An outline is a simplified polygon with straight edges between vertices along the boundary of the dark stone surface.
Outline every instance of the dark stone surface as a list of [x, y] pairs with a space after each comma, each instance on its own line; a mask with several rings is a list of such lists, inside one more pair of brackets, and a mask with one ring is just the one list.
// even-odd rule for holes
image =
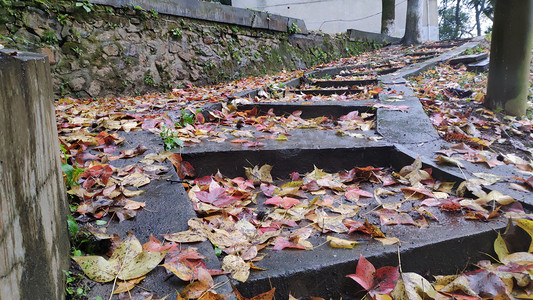
[[455, 57], [449, 60], [448, 63], [451, 65], [464, 64], [468, 64], [481, 61], [487, 59], [488, 57], [488, 53], [478, 53], [480, 54], [467, 55]]
[[486, 72], [490, 69], [489, 68], [490, 59], [488, 58], [485, 59], [475, 63], [468, 64], [467, 67], [467, 71], [472, 72], [478, 72], [478, 73], [482, 72]]

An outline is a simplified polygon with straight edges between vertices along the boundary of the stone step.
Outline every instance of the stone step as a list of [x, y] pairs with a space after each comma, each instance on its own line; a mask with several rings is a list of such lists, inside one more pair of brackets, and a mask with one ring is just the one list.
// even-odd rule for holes
[[481, 61], [487, 58], [488, 57], [488, 53], [481, 53], [477, 54], [460, 56], [451, 59], [447, 62], [451, 65], [464, 64], [468, 64]]
[[483, 60], [475, 63], [469, 64], [467, 66], [467, 71], [471, 72], [475, 72], [479, 73], [488, 71], [489, 70], [489, 66], [490, 60], [488, 57]]

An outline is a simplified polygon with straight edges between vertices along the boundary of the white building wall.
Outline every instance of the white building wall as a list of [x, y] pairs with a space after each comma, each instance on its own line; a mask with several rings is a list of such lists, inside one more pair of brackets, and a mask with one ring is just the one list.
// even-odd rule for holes
[[[236, 7], [249, 8], [286, 16], [303, 19], [308, 29], [318, 31], [320, 30], [326, 33], [339, 33], [344, 32], [348, 29], [354, 29], [371, 32], [379, 33], [381, 30], [381, 0], [232, 0], [232, 5]], [[424, 0], [424, 14], [422, 18], [423, 32], [422, 40], [438, 40], [438, 11], [437, 0]], [[398, 37], [402, 37], [404, 32], [406, 15], [407, 0], [396, 0], [396, 29], [393, 36]]]

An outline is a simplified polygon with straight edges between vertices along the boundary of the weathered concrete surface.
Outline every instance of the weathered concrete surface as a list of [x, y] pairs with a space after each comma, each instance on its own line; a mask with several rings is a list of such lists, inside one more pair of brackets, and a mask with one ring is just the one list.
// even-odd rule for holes
[[233, 24], [255, 28], [286, 32], [292, 26], [296, 26], [300, 33], [307, 34], [307, 30], [304, 21], [300, 19], [291, 18], [275, 14], [271, 14], [266, 12], [240, 8], [208, 2], [198, 1], [179, 1], [179, 2], [167, 0], [90, 0], [91, 3], [113, 6], [119, 8], [126, 6], [139, 6], [146, 10], [153, 10], [159, 13], [196, 19], [206, 20], [229, 24]]
[[49, 65], [46, 56], [27, 53], [18, 53], [8, 50], [0, 50], [0, 235], [0, 299], [64, 299], [64, 288], [62, 270], [67, 270], [69, 265], [69, 240], [66, 223], [67, 203], [66, 194], [61, 171], [59, 155], [60, 151], [57, 135]]

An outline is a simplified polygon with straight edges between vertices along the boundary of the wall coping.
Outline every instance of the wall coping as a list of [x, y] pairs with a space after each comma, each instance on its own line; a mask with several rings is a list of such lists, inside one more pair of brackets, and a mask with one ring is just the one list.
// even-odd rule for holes
[[401, 38], [393, 37], [384, 34], [368, 32], [354, 29], [348, 29], [347, 31], [348, 37], [350, 41], [373, 42], [385, 44], [394, 43], [399, 43], [401, 40]]
[[89, 0], [90, 3], [112, 6], [117, 8], [137, 6], [149, 11], [154, 11], [163, 14], [190, 18], [243, 26], [259, 29], [265, 29], [282, 32], [288, 32], [292, 26], [297, 26], [302, 34], [308, 33], [305, 23], [302, 19], [291, 18], [266, 12], [234, 7], [215, 3], [199, 1], [151, 0]]

